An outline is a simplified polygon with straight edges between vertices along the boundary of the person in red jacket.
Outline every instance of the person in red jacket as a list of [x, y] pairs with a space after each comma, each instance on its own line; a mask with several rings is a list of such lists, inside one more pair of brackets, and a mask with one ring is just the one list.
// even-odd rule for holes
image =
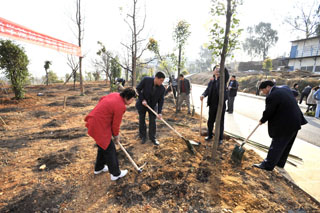
[[119, 141], [119, 131], [122, 117], [126, 110], [126, 105], [130, 105], [134, 100], [136, 96], [134, 89], [130, 88], [126, 88], [120, 93], [111, 93], [107, 96], [103, 96], [93, 110], [85, 117], [86, 125], [88, 129], [88, 134], [95, 140], [98, 147], [94, 174], [98, 174], [109, 171], [111, 178], [113, 181], [123, 177], [127, 174], [127, 170], [120, 170], [115, 146]]

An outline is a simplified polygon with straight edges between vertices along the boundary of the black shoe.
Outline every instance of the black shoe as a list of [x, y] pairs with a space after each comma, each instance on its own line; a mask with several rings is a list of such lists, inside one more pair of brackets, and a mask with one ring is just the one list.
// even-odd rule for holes
[[219, 140], [219, 141], [218, 145], [222, 145], [223, 141], [224, 140]]
[[229, 111], [228, 110], [228, 114], [233, 114], [233, 112]]
[[152, 140], [152, 141], [154, 144], [155, 145], [159, 145], [160, 144], [158, 140], [154, 139], [156, 140]]
[[146, 138], [142, 138], [141, 141], [142, 144], [145, 144], [146, 142]]
[[253, 164], [253, 168], [254, 167], [265, 170], [270, 171], [274, 170], [272, 169], [264, 167], [266, 166], [262, 163], [258, 164]]
[[208, 137], [205, 137], [206, 142], [207, 141], [211, 141], [213, 137], [211, 136], [212, 137], [206, 136]]
[[189, 110], [188, 112], [189, 116], [191, 113]]

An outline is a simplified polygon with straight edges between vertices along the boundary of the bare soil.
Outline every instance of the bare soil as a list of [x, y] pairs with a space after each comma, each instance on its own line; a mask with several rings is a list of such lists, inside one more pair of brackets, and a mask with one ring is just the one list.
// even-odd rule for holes
[[[160, 121], [157, 121], [157, 134], [161, 146], [155, 146], [149, 141], [145, 144], [141, 144], [138, 138], [138, 115], [133, 105], [127, 108], [121, 127], [121, 141], [138, 165], [148, 162], [142, 173], [138, 174], [120, 149], [117, 151], [121, 169], [129, 169], [128, 176], [111, 183], [109, 173], [93, 174], [96, 151], [95, 141], [87, 135], [84, 118], [94, 107], [101, 96], [109, 94], [104, 82], [86, 83], [86, 96], [79, 96], [79, 91], [74, 91], [71, 85], [64, 87], [60, 85], [48, 86], [35, 86], [27, 88], [27, 98], [20, 101], [12, 100], [13, 94], [2, 94], [0, 100], [0, 115], [4, 122], [0, 121], [0, 212], [289, 212], [319, 212], [320, 205], [307, 194], [285, 179], [277, 170], [269, 172], [253, 168], [252, 164], [263, 160], [251, 150], [246, 151], [241, 165], [234, 164], [230, 159], [232, 151], [236, 143], [234, 139], [225, 136], [224, 143], [219, 147], [215, 162], [211, 159], [212, 142], [207, 142], [199, 134], [199, 115], [187, 115], [185, 107], [180, 114], [175, 114], [171, 97], [166, 97], [163, 114], [164, 118], [187, 139], [201, 142], [201, 146], [195, 147], [197, 153], [193, 156], [188, 150], [185, 142]], [[63, 110], [64, 95], [68, 97], [65, 110]], [[43, 92], [43, 96], [36, 95]]]

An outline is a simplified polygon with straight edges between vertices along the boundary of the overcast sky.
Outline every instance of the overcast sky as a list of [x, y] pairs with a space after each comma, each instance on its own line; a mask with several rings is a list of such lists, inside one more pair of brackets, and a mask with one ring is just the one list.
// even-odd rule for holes
[[[176, 25], [179, 20], [186, 20], [190, 25], [191, 34], [185, 52], [187, 59], [197, 59], [201, 45], [208, 42], [209, 38], [210, 18], [210, 12], [211, 0], [138, 0], [142, 15], [146, 9], [146, 24], [144, 32], [144, 38], [154, 37], [159, 43], [161, 53], [171, 53], [174, 47], [174, 43], [172, 39], [172, 33]], [[85, 19], [85, 30], [83, 47], [82, 51], [87, 55], [84, 61], [84, 71], [93, 71], [92, 61], [99, 47], [96, 41], [102, 41], [109, 50], [123, 55], [123, 47], [120, 43], [127, 43], [129, 36], [128, 26], [124, 21], [124, 13], [132, 3], [132, 0], [83, 0], [82, 3]], [[74, 0], [0, 0], [0, 16], [4, 18], [33, 30], [67, 42], [77, 44], [77, 38], [73, 33], [74, 25], [71, 20], [70, 16], [74, 15]], [[278, 31], [279, 40], [275, 48], [270, 49], [269, 57], [288, 56], [290, 49], [291, 41], [297, 38], [297, 34], [291, 32], [289, 27], [283, 24], [284, 17], [289, 14], [294, 14], [294, 4], [299, 0], [243, 0], [243, 5], [239, 7], [239, 15], [241, 26], [244, 30], [249, 26], [257, 25], [260, 22], [267, 22], [271, 23], [272, 28]], [[61, 77], [70, 72], [70, 68], [66, 64], [66, 54], [57, 52], [50, 49], [19, 41], [15, 42], [24, 47], [30, 60], [29, 70], [31, 74], [37, 77], [43, 76], [45, 72], [43, 67], [46, 60], [52, 61], [52, 65], [51, 69]], [[237, 52], [234, 61], [251, 60], [244, 52]], [[307, 5], [315, 1], [313, 0], [304, 0], [303, 3]], [[246, 38], [244, 33], [241, 39]], [[122, 13], [119, 8], [123, 8]]]

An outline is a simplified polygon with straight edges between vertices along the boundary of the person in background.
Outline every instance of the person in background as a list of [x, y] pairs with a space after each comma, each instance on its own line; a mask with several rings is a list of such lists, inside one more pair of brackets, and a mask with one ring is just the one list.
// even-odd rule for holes
[[307, 103], [307, 111], [305, 112], [313, 111], [314, 113], [317, 105], [317, 103], [313, 96], [315, 92], [319, 89], [319, 86], [315, 86], [317, 87], [313, 87], [307, 98], [306, 105]]
[[299, 95], [298, 87], [299, 87], [298, 83], [294, 83], [293, 88], [291, 90], [295, 98], [296, 98], [296, 100]]
[[260, 164], [255, 164], [252, 166], [269, 171], [273, 170], [275, 166], [282, 168], [284, 167], [289, 154], [298, 132], [301, 128], [301, 126], [307, 123], [295, 99], [292, 94], [292, 91], [287, 87], [280, 87], [274, 86], [273, 82], [269, 80], [265, 80], [260, 84], [259, 88], [266, 96], [266, 107], [260, 120], [259, 123], [261, 125], [266, 122], [268, 122], [268, 131], [269, 135], [272, 139], [267, 156]]
[[123, 85], [121, 86], [124, 87], [126, 82], [125, 79], [121, 78], [115, 78], [115, 84], [119, 85], [119, 84]]
[[[208, 96], [207, 103], [209, 107], [209, 114], [207, 123], [208, 129], [208, 136], [204, 139], [207, 141], [211, 141], [213, 137], [213, 133], [214, 123], [216, 119], [218, 109], [219, 99], [219, 91], [220, 79], [219, 66], [216, 65], [213, 69], [213, 72], [214, 78], [209, 82], [207, 87], [203, 94], [200, 97], [201, 102], [204, 98]], [[227, 92], [227, 87], [226, 89], [227, 82], [229, 78], [229, 73], [227, 69], [225, 67], [225, 79], [224, 98], [224, 102], [220, 124], [220, 133], [219, 144], [222, 144], [223, 140], [224, 124], [224, 119], [226, 106]]]
[[[136, 103], [136, 107], [138, 111], [139, 115], [139, 136], [143, 145], [146, 141], [146, 129], [145, 116], [147, 111], [149, 115], [149, 139], [156, 145], [160, 144], [156, 137], [156, 115], [151, 111], [147, 107], [147, 105], [158, 113], [159, 119], [162, 119], [162, 114], [161, 114], [164, 101], [165, 87], [162, 85], [164, 81], [165, 77], [164, 73], [158, 71], [153, 79], [153, 77], [144, 77], [136, 88], [139, 95], [139, 98]], [[155, 109], [157, 105], [157, 110]]]
[[306, 98], [306, 102], [309, 94], [310, 94], [311, 90], [312, 89], [310, 85], [307, 85], [303, 90], [301, 94], [301, 95], [300, 99], [299, 104], [301, 104], [304, 98], [305, 96]]
[[190, 97], [191, 85], [189, 80], [184, 78], [184, 75], [182, 74], [181, 73], [179, 77], [180, 79], [180, 87], [178, 91], [180, 95], [178, 101], [178, 112], [181, 111], [181, 106], [184, 100], [186, 101], [188, 109], [188, 114], [191, 114], [190, 109]]
[[94, 174], [98, 174], [109, 171], [112, 182], [123, 177], [127, 174], [128, 170], [120, 170], [115, 146], [119, 141], [119, 133], [122, 117], [126, 110], [126, 105], [129, 105], [135, 100], [136, 94], [133, 88], [126, 88], [120, 93], [111, 93], [107, 96], [103, 96], [95, 107], [85, 118], [86, 126], [88, 129], [88, 133], [95, 141], [98, 147], [96, 160]]
[[[171, 90], [173, 90], [173, 94], [175, 99], [176, 99], [177, 83], [176, 79], [175, 79], [174, 75], [172, 75], [169, 80], [169, 85], [165, 93], [166, 96]], [[171, 87], [172, 85], [172, 89]]]
[[[313, 95], [313, 96], [316, 101], [317, 105], [316, 107], [315, 118], [320, 119], [320, 89], [318, 89]], [[320, 88], [320, 85], [319, 86]]]
[[233, 74], [230, 80], [227, 88], [228, 90], [228, 96], [227, 103], [228, 103], [227, 105], [228, 109], [226, 111], [230, 114], [234, 113], [233, 112], [234, 106], [234, 101], [237, 94], [238, 87], [239, 85], [237, 81], [236, 80], [236, 76], [234, 75]]

